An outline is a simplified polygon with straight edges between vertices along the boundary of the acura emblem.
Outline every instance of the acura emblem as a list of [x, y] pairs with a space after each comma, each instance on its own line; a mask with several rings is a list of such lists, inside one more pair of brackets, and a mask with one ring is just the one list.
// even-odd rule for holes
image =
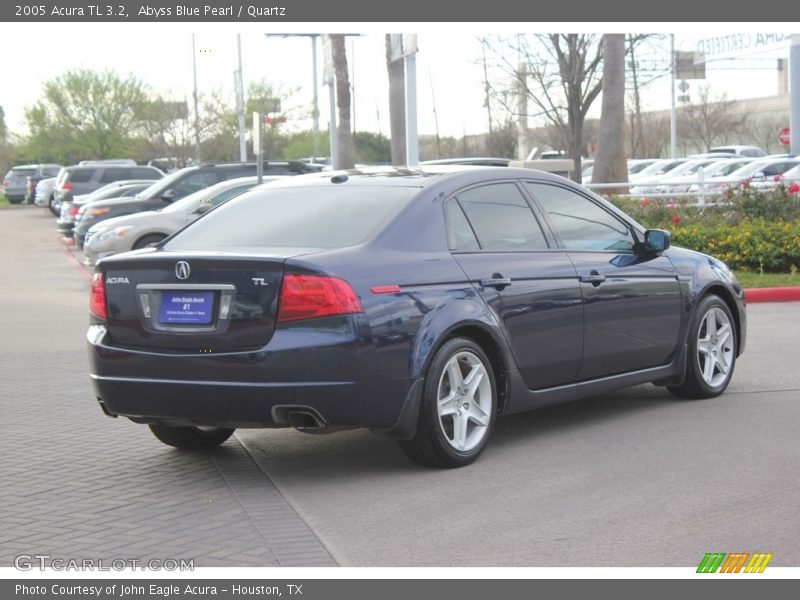
[[185, 261], [180, 261], [176, 263], [175, 269], [175, 273], [178, 279], [184, 280], [188, 278], [191, 272], [189, 264]]

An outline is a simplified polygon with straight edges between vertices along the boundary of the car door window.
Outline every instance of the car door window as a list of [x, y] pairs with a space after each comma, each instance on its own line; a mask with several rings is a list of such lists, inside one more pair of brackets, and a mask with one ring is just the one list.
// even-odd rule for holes
[[560, 237], [565, 249], [570, 250], [633, 251], [634, 239], [627, 225], [590, 199], [560, 186], [527, 182], [526, 186], [548, 215], [555, 231]]
[[174, 199], [178, 199], [200, 190], [208, 187], [216, 182], [215, 174], [211, 172], [198, 172], [190, 175], [175, 184], [173, 188], [175, 194]]
[[464, 213], [481, 249], [493, 251], [526, 251], [547, 249], [548, 246], [542, 230], [528, 203], [518, 188], [512, 183], [499, 183], [469, 189], [457, 194], [457, 201]]
[[122, 180], [131, 179], [131, 169], [127, 168], [108, 168], [104, 170], [99, 179], [100, 183], [108, 183]]
[[477, 239], [467, 219], [455, 198], [452, 198], [446, 203], [445, 210], [447, 225], [448, 246], [451, 251], [476, 251], [480, 249]]

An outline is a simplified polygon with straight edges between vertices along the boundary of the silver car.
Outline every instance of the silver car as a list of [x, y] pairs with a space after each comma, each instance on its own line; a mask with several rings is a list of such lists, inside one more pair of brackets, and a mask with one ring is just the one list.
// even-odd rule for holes
[[[228, 180], [198, 191], [179, 200], [158, 211], [150, 211], [116, 217], [105, 220], [90, 228], [86, 236], [83, 249], [87, 264], [94, 264], [103, 257], [156, 244], [214, 207], [256, 185], [258, 179], [254, 176]], [[282, 176], [263, 177], [264, 183], [285, 178]]]
[[36, 205], [45, 208], [49, 208], [55, 215], [54, 204], [54, 193], [56, 177], [49, 177], [39, 181], [36, 186], [35, 197], [34, 201]]

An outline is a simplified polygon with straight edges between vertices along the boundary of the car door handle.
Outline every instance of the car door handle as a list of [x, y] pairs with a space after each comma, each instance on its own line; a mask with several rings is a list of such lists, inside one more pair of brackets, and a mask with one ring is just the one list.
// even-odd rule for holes
[[511, 285], [512, 279], [503, 277], [498, 274], [494, 274], [492, 278], [485, 278], [480, 280], [481, 287], [494, 287], [497, 289], [501, 289], [507, 286]]
[[593, 270], [587, 275], [580, 275], [580, 281], [584, 283], [590, 283], [594, 286], [597, 286], [606, 281], [606, 276], [598, 273], [598, 272]]

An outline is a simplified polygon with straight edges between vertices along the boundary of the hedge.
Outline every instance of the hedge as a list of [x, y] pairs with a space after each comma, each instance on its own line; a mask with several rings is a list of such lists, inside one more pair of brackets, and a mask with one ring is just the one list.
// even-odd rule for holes
[[746, 182], [712, 200], [702, 207], [692, 205], [698, 200], [692, 196], [673, 200], [637, 199], [613, 196], [610, 200], [646, 227], [671, 230], [674, 244], [712, 255], [726, 262], [732, 269], [760, 272], [787, 272], [797, 270], [800, 265], [800, 185], [780, 186], [770, 190], [760, 190]]

